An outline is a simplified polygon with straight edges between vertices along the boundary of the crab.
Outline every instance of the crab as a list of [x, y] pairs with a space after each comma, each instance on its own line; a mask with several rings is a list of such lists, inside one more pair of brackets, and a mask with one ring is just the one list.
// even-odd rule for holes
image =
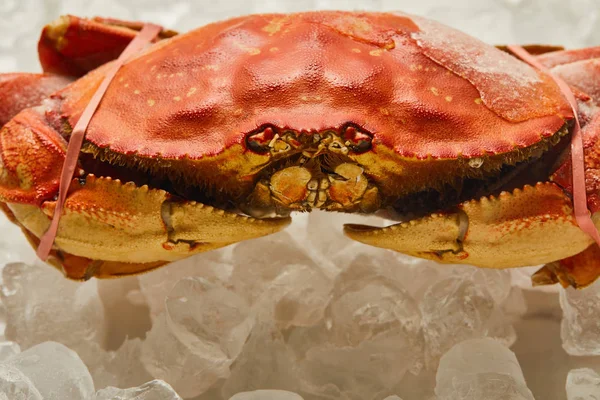
[[[88, 126], [49, 261], [70, 279], [108, 278], [144, 272], [191, 255], [280, 231], [289, 224], [292, 213], [314, 210], [381, 215], [397, 223], [383, 228], [352, 224], [344, 226], [345, 235], [360, 242], [443, 263], [464, 263], [492, 269], [546, 264], [532, 279], [538, 284], [551, 283], [584, 287], [600, 276], [600, 248], [575, 222], [569, 146], [575, 115], [564, 94], [547, 73], [532, 68], [500, 47], [494, 47], [434, 21], [399, 13], [323, 12], [244, 16], [208, 25], [184, 34], [163, 30], [150, 46], [127, 61], [115, 76]], [[114, 61], [144, 24], [103, 18], [88, 19], [67, 15], [44, 27], [38, 47], [43, 74], [0, 74], [0, 207], [19, 226], [34, 247], [38, 245], [54, 214], [60, 175], [72, 129]], [[600, 48], [569, 50], [548, 46], [530, 46], [525, 48], [570, 85], [578, 101], [584, 141], [588, 208], [596, 227], [600, 226], [600, 117], [597, 102], [600, 97]]]

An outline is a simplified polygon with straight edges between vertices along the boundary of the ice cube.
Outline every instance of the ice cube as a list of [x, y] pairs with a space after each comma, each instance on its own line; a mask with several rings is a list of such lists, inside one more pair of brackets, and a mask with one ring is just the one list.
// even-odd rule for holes
[[0, 364], [0, 400], [43, 400], [43, 398], [30, 379], [25, 376], [20, 370], [10, 365], [4, 364]]
[[527, 387], [521, 369], [514, 353], [495, 339], [488, 338], [465, 340], [453, 347], [441, 358], [437, 373], [435, 390], [438, 400], [534, 400], [532, 393]]
[[287, 391], [279, 390], [255, 390], [257, 391], [245, 392], [240, 392], [229, 398], [229, 400], [303, 400], [303, 397], [295, 393]]
[[333, 339], [337, 344], [344, 345], [356, 346], [363, 341], [384, 333], [395, 332], [407, 332], [417, 336], [420, 332], [421, 317], [417, 306], [413, 299], [397, 284], [382, 277], [373, 276], [368, 278], [364, 276], [351, 282], [345, 282], [343, 286], [336, 286], [332, 299], [327, 310], [327, 319]]
[[332, 282], [323, 272], [316, 268], [304, 265], [296, 265], [292, 264], [285, 267], [275, 279], [268, 285], [255, 308], [258, 315], [274, 319], [280, 329], [286, 329], [292, 326], [310, 326], [318, 323], [323, 317], [324, 311], [328, 303], [332, 286]]
[[46, 342], [32, 347], [4, 361], [6, 365], [18, 369], [31, 381], [44, 400], [79, 400], [91, 398], [94, 393], [94, 386], [92, 378], [85, 365], [76, 353], [72, 350], [59, 343], [53, 342]]
[[567, 400], [595, 400], [600, 399], [600, 375], [590, 368], [572, 369], [568, 374], [566, 384]]
[[251, 389], [279, 389], [293, 391], [297, 391], [299, 387], [297, 379], [297, 361], [290, 348], [286, 345], [284, 336], [269, 318], [258, 321], [236, 361], [231, 367], [231, 375], [223, 385], [222, 392], [225, 399], [237, 393]]
[[506, 301], [510, 293], [512, 287], [511, 282], [511, 274], [509, 270], [494, 269], [486, 268], [479, 268], [474, 271], [472, 278], [475, 282], [482, 286], [486, 287], [496, 304], [501, 304]]
[[97, 294], [97, 280], [91, 280], [84, 283], [66, 280], [62, 274], [50, 266], [42, 263], [31, 265], [18, 263], [7, 265], [3, 271], [3, 283], [0, 295], [6, 308], [7, 319], [6, 338], [15, 341], [24, 349], [45, 341], [55, 341], [63, 344], [77, 352], [86, 363], [95, 362], [100, 344], [104, 341], [106, 329], [103, 305]]
[[408, 370], [419, 371], [423, 354], [423, 340], [420, 323], [420, 314], [416, 303], [398, 283], [382, 275], [368, 264], [354, 263], [336, 279], [331, 301], [325, 313], [325, 320], [318, 325], [307, 329], [298, 329], [290, 333], [288, 342], [297, 354], [302, 391], [315, 396], [358, 399], [378, 399], [379, 393], [388, 392], [400, 381]]
[[423, 321], [423, 329], [426, 345], [426, 364], [431, 368], [438, 364], [440, 356], [457, 343], [467, 339], [489, 336], [503, 340], [509, 346], [517, 338], [510, 319], [506, 317], [485, 284], [474, 279], [473, 275], [467, 274], [440, 280], [431, 286], [427, 291], [420, 305]]
[[166, 320], [165, 314], [161, 314], [155, 321], [142, 346], [141, 360], [147, 370], [153, 378], [163, 380], [169, 383], [175, 391], [185, 398], [198, 396], [206, 391], [216, 382], [229, 376], [229, 370], [232, 360], [223, 354], [199, 354], [192, 351], [175, 336]]
[[563, 311], [563, 317], [561, 327], [561, 336], [564, 350], [571, 355], [583, 356], [588, 355], [600, 355], [600, 326], [597, 322], [600, 317], [600, 279], [593, 284], [583, 290], [579, 290], [571, 288], [564, 289], [560, 291], [560, 304]]
[[140, 358], [142, 343], [139, 338], [127, 339], [116, 351], [100, 352], [97, 362], [92, 365], [87, 365], [92, 375], [96, 389], [104, 388], [108, 386], [112, 386], [121, 388], [134, 387], [142, 384], [152, 379], [152, 378], [146, 370]]
[[154, 380], [140, 386], [126, 389], [121, 389], [114, 387], [110, 387], [97, 391], [93, 400], [183, 400], [173, 389], [169, 384], [161, 380]]
[[226, 250], [218, 250], [199, 254], [170, 264], [145, 274], [143, 274], [138, 277], [142, 294], [143, 294], [150, 309], [151, 318], [154, 319], [164, 311], [165, 304], [165, 298], [173, 288], [177, 282], [186, 277], [193, 276], [198, 276], [214, 282], [224, 282], [228, 281], [232, 268], [231, 264], [227, 262], [225, 256]]
[[267, 288], [282, 272], [288, 265], [303, 265], [319, 271], [318, 265], [313, 260], [292, 238], [288, 233], [284, 231], [273, 235], [240, 243], [235, 246], [233, 252], [233, 261], [234, 267], [230, 282], [235, 292], [245, 297], [253, 305]]
[[302, 248], [286, 231], [271, 236], [236, 245], [233, 252], [235, 266], [229, 283], [234, 291], [245, 297], [252, 306], [256, 314], [262, 318], [275, 318], [282, 329], [293, 325], [304, 326], [315, 323], [322, 317], [328, 298], [332, 283], [328, 273], [320, 267], [309, 254], [306, 247]]
[[181, 280], [177, 283], [165, 301], [167, 322], [172, 332], [182, 344], [189, 348], [194, 353], [203, 355], [209, 358], [235, 360], [247, 338], [254, 324], [254, 318], [245, 299], [219, 284], [212, 283], [204, 278], [190, 277]]

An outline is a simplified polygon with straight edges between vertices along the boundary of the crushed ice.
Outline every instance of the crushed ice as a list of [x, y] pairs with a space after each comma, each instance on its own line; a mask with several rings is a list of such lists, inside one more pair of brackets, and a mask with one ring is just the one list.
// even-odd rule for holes
[[[297, 222], [284, 232], [185, 260], [142, 276], [113, 281], [69, 282], [51, 267], [38, 263], [11, 263], [3, 267], [1, 293], [6, 315], [5, 343], [0, 348], [3, 358], [5, 390], [42, 394], [50, 383], [76, 387], [75, 399], [88, 398], [97, 390], [96, 399], [165, 397], [191, 399], [314, 399], [381, 400], [388, 396], [405, 396], [406, 386], [418, 379], [432, 381], [442, 356], [462, 341], [490, 336], [502, 349], [516, 340], [513, 322], [525, 312], [519, 288], [512, 286], [510, 271], [476, 269], [468, 266], [444, 266], [353, 243], [340, 234], [341, 221], [363, 217], [319, 213], [300, 215]], [[41, 384], [39, 372], [22, 368], [15, 361], [29, 353], [61, 365]], [[419, 397], [424, 399], [433, 396], [433, 385], [421, 387]], [[316, 233], [330, 232], [326, 240], [319, 240]], [[59, 361], [69, 353], [69, 362]], [[255, 394], [253, 390], [271, 390]]]

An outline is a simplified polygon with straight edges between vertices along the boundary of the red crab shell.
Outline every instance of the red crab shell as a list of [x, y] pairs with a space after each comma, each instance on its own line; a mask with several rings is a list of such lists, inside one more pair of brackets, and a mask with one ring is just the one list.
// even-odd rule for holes
[[[152, 230], [161, 249], [140, 256], [128, 254], [128, 243], [101, 248], [113, 228], [126, 233], [132, 224], [82, 215], [81, 209], [91, 200], [100, 208], [105, 203], [125, 214], [143, 203], [138, 181], [140, 174], [147, 174], [150, 187], [156, 179], [178, 182], [218, 197], [218, 206], [276, 203], [278, 208], [300, 209], [321, 208], [354, 212], [386, 207], [407, 196], [469, 178], [482, 178], [546, 150], [551, 142], [565, 135], [573, 117], [572, 109], [551, 78], [502, 51], [439, 23], [399, 13], [360, 13], [324, 11], [284, 15], [252, 15], [212, 24], [159, 42], [126, 63], [117, 73], [87, 130], [80, 166], [83, 180], [101, 160], [100, 173], [133, 182], [125, 191], [119, 182], [90, 177], [89, 184], [73, 184], [71, 206], [63, 220], [63, 236], [80, 232], [68, 215], [94, 219], [93, 230], [85, 245], [66, 244], [59, 231], [56, 248], [66, 254], [111, 262], [153, 264], [174, 259], [205, 249], [192, 243], [206, 243], [206, 238], [194, 237], [192, 227], [184, 239], [178, 238], [163, 205], [177, 201], [187, 213], [192, 207], [185, 195], [152, 188], [151, 207], [137, 212], [148, 212], [157, 221]], [[347, 233], [358, 240], [441, 261], [503, 267], [556, 260], [582, 251], [591, 243], [573, 222], [570, 199], [557, 184], [546, 183], [525, 189], [505, 201], [463, 204], [459, 207], [472, 221], [468, 233], [460, 220], [462, 214], [446, 210], [410, 224], [419, 228], [400, 238], [378, 234], [363, 227], [348, 227]], [[22, 112], [4, 127], [4, 165], [8, 175], [0, 180], [0, 198], [34, 238], [44, 229], [46, 215], [51, 215], [59, 171], [45, 166], [62, 162], [64, 151], [57, 144], [49, 154], [47, 143], [67, 137], [102, 80], [109, 64], [99, 67], [53, 95], [43, 106]], [[109, 61], [140, 25], [112, 20], [87, 21], [72, 17], [46, 29], [40, 42], [42, 65], [53, 72], [74, 74]], [[26, 130], [45, 164], [32, 168], [26, 187], [16, 178], [18, 161], [11, 162], [10, 156], [27, 152], [27, 146], [16, 138]], [[542, 238], [569, 231], [570, 239], [563, 244], [537, 243], [535, 252], [514, 262], [515, 248], [532, 232]], [[278, 157], [250, 146], [250, 139], [263, 146], [274, 144], [282, 136], [294, 157]], [[295, 165], [301, 155], [327, 158], [329, 165], [318, 170]], [[22, 222], [23, 203], [46, 211], [29, 228]], [[346, 149], [344, 153], [328, 154], [329, 148], [315, 146], [327, 137]], [[283, 228], [285, 223], [264, 221], [269, 229], [248, 234], [258, 236]], [[90, 54], [79, 32], [90, 32], [97, 54]], [[552, 212], [546, 224], [514, 223]], [[485, 243], [492, 224], [500, 233], [494, 243]], [[356, 138], [368, 143], [368, 147], [351, 147]], [[468, 238], [479, 238], [471, 251]], [[506, 209], [511, 204], [520, 207], [517, 213]], [[311, 206], [297, 205], [312, 197]], [[114, 204], [115, 193], [124, 197]], [[145, 269], [128, 266], [127, 271]]]
[[[119, 160], [130, 164], [168, 161], [170, 167], [226, 190], [247, 189], [254, 185], [254, 173], [268, 162], [268, 158], [249, 153], [244, 142], [247, 133], [267, 124], [300, 132], [316, 132], [338, 128], [351, 121], [374, 134], [372, 152], [351, 157], [364, 167], [389, 196], [432, 184], [431, 180], [446, 180], [460, 172], [456, 159], [495, 155], [530, 146], [558, 131], [573, 114], [552, 80], [501, 51], [490, 51], [489, 46], [440, 24], [402, 15], [323, 12], [291, 15], [262, 15], [245, 17], [209, 25], [157, 45], [122, 68], [106, 94], [88, 129], [86, 138], [93, 146], [119, 155]], [[100, 70], [61, 92], [57, 112], [66, 116], [71, 126], [75, 124], [103, 76]], [[436, 163], [416, 163], [426, 159], [443, 161]], [[426, 175], [416, 181], [414, 173]], [[403, 180], [401, 186], [390, 182]], [[404, 164], [400, 174], [398, 163]]]

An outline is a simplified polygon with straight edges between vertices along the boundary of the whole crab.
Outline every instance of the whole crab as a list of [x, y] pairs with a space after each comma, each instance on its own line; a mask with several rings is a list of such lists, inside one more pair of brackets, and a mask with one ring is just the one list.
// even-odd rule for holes
[[[190, 255], [279, 231], [289, 223], [289, 212], [319, 210], [381, 214], [403, 221], [386, 229], [347, 224], [345, 234], [360, 242], [446, 263], [465, 263], [483, 267], [504, 268], [547, 263], [533, 281], [584, 287], [600, 275], [600, 248], [578, 227], [573, 214], [569, 146], [574, 117], [571, 107], [551, 77], [505, 52], [438, 23], [418, 17], [393, 13], [310, 12], [294, 14], [251, 15], [211, 24], [183, 35], [163, 30], [156, 43], [132, 58], [119, 70], [88, 127], [76, 178], [72, 181], [50, 261], [72, 279], [118, 276], [143, 272]], [[61, 170], [72, 129], [113, 61], [140, 30], [143, 24], [109, 19], [82, 19], [68, 15], [45, 27], [38, 45], [44, 74], [0, 74], [0, 206], [36, 247], [54, 212]], [[600, 226], [600, 114], [596, 103], [600, 96], [600, 47], [569, 51], [547, 46], [529, 46], [528, 51], [571, 85], [579, 105], [584, 138], [588, 205], [596, 226]]]

